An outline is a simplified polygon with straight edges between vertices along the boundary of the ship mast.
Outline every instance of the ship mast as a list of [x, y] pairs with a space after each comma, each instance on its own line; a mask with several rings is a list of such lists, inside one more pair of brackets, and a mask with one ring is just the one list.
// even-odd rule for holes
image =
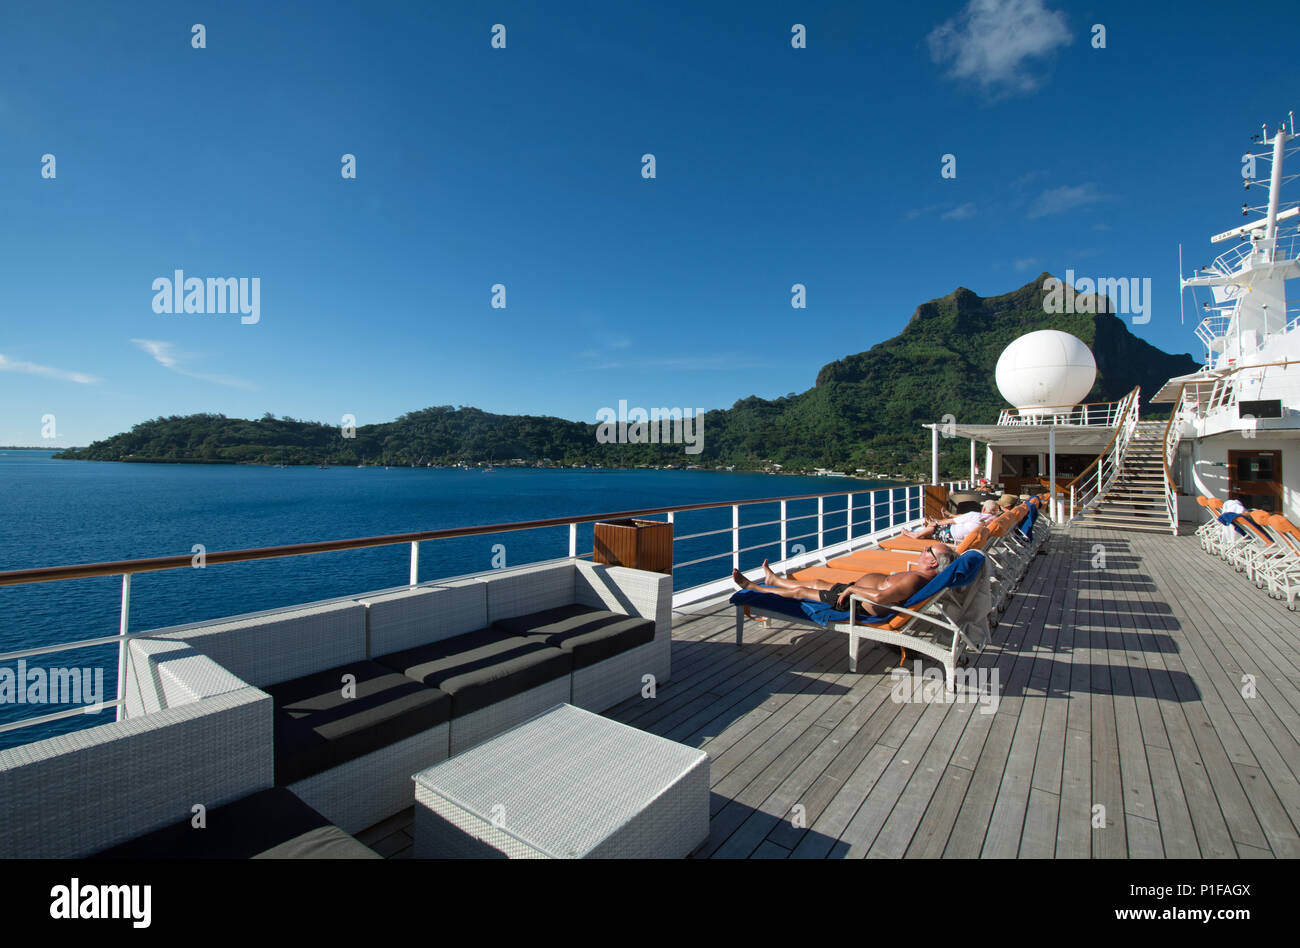
[[[1288, 125], [1280, 124], [1270, 139], [1267, 126], [1263, 127], [1262, 144], [1271, 145], [1271, 152], [1245, 157], [1263, 160], [1272, 161], [1267, 209], [1264, 218], [1212, 236], [1212, 244], [1238, 237], [1246, 242], [1220, 255], [1211, 265], [1199, 268], [1194, 276], [1181, 279], [1181, 287], [1209, 287], [1215, 302], [1204, 307], [1210, 312], [1195, 330], [1207, 349], [1207, 368], [1225, 368], [1260, 362], [1266, 351], [1277, 347], [1269, 343], [1288, 331], [1285, 280], [1300, 276], [1300, 262], [1283, 252], [1278, 235], [1278, 223], [1300, 216], [1300, 205], [1282, 211], [1281, 192], [1287, 180], [1282, 173], [1288, 144], [1296, 138], [1293, 112]], [[1254, 181], [1247, 173], [1245, 185], [1248, 191]], [[1249, 214], [1250, 207], [1243, 205], [1243, 214]]]

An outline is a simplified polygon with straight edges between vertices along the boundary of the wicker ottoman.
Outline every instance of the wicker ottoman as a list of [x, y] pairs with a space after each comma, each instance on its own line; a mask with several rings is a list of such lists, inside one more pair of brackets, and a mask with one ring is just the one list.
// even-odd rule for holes
[[709, 835], [709, 760], [707, 754], [563, 703], [467, 751], [415, 775], [415, 857], [421, 858], [683, 858], [704, 843]]

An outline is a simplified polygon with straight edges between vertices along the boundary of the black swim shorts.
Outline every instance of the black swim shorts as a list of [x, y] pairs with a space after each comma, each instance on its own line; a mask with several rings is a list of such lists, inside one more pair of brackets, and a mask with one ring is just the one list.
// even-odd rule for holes
[[[833, 607], [837, 605], [837, 601], [839, 597], [852, 584], [844, 583], [836, 583], [829, 590], [820, 590], [820, 597], [822, 602]], [[845, 605], [847, 607], [847, 600]]]

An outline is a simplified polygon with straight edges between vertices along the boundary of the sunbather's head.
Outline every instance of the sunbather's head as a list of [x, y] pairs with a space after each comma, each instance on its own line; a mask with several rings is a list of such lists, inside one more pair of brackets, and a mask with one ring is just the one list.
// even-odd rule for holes
[[1016, 496], [1009, 493], [1005, 493], [998, 499], [997, 504], [1003, 511], [1015, 508], [1018, 504], [1019, 500]]
[[940, 572], [953, 562], [955, 557], [949, 548], [941, 544], [933, 544], [923, 551], [917, 562], [922, 570]]
[[1001, 511], [998, 502], [999, 501], [989, 500], [983, 503], [981, 507], [981, 512], [985, 514], [997, 515]]

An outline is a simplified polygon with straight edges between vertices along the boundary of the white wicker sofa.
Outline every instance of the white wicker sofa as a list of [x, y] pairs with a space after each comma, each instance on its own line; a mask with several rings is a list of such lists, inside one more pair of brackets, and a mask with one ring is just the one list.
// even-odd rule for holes
[[190, 816], [195, 803], [212, 809], [273, 786], [272, 702], [269, 696], [241, 681], [208, 658], [179, 643], [140, 644], [131, 662], [152, 666], [146, 675], [131, 678], [131, 699], [136, 711], [149, 710], [116, 722], [111, 706], [101, 713], [108, 723], [0, 751], [0, 858], [75, 858], [87, 856]]
[[[185, 695], [204, 690], [214, 667], [228, 687], [250, 688], [269, 697], [270, 708], [255, 740], [267, 749], [275, 785], [287, 788], [346, 833], [356, 833], [412, 805], [412, 775], [564, 701], [598, 712], [639, 693], [648, 674], [660, 686], [670, 675], [671, 580], [670, 576], [565, 559], [274, 611], [158, 630], [131, 643], [127, 696], [146, 678]], [[129, 713], [152, 715], [165, 705], [144, 687], [145, 698], [128, 697]], [[207, 659], [202, 666], [175, 661], [176, 649]]]

